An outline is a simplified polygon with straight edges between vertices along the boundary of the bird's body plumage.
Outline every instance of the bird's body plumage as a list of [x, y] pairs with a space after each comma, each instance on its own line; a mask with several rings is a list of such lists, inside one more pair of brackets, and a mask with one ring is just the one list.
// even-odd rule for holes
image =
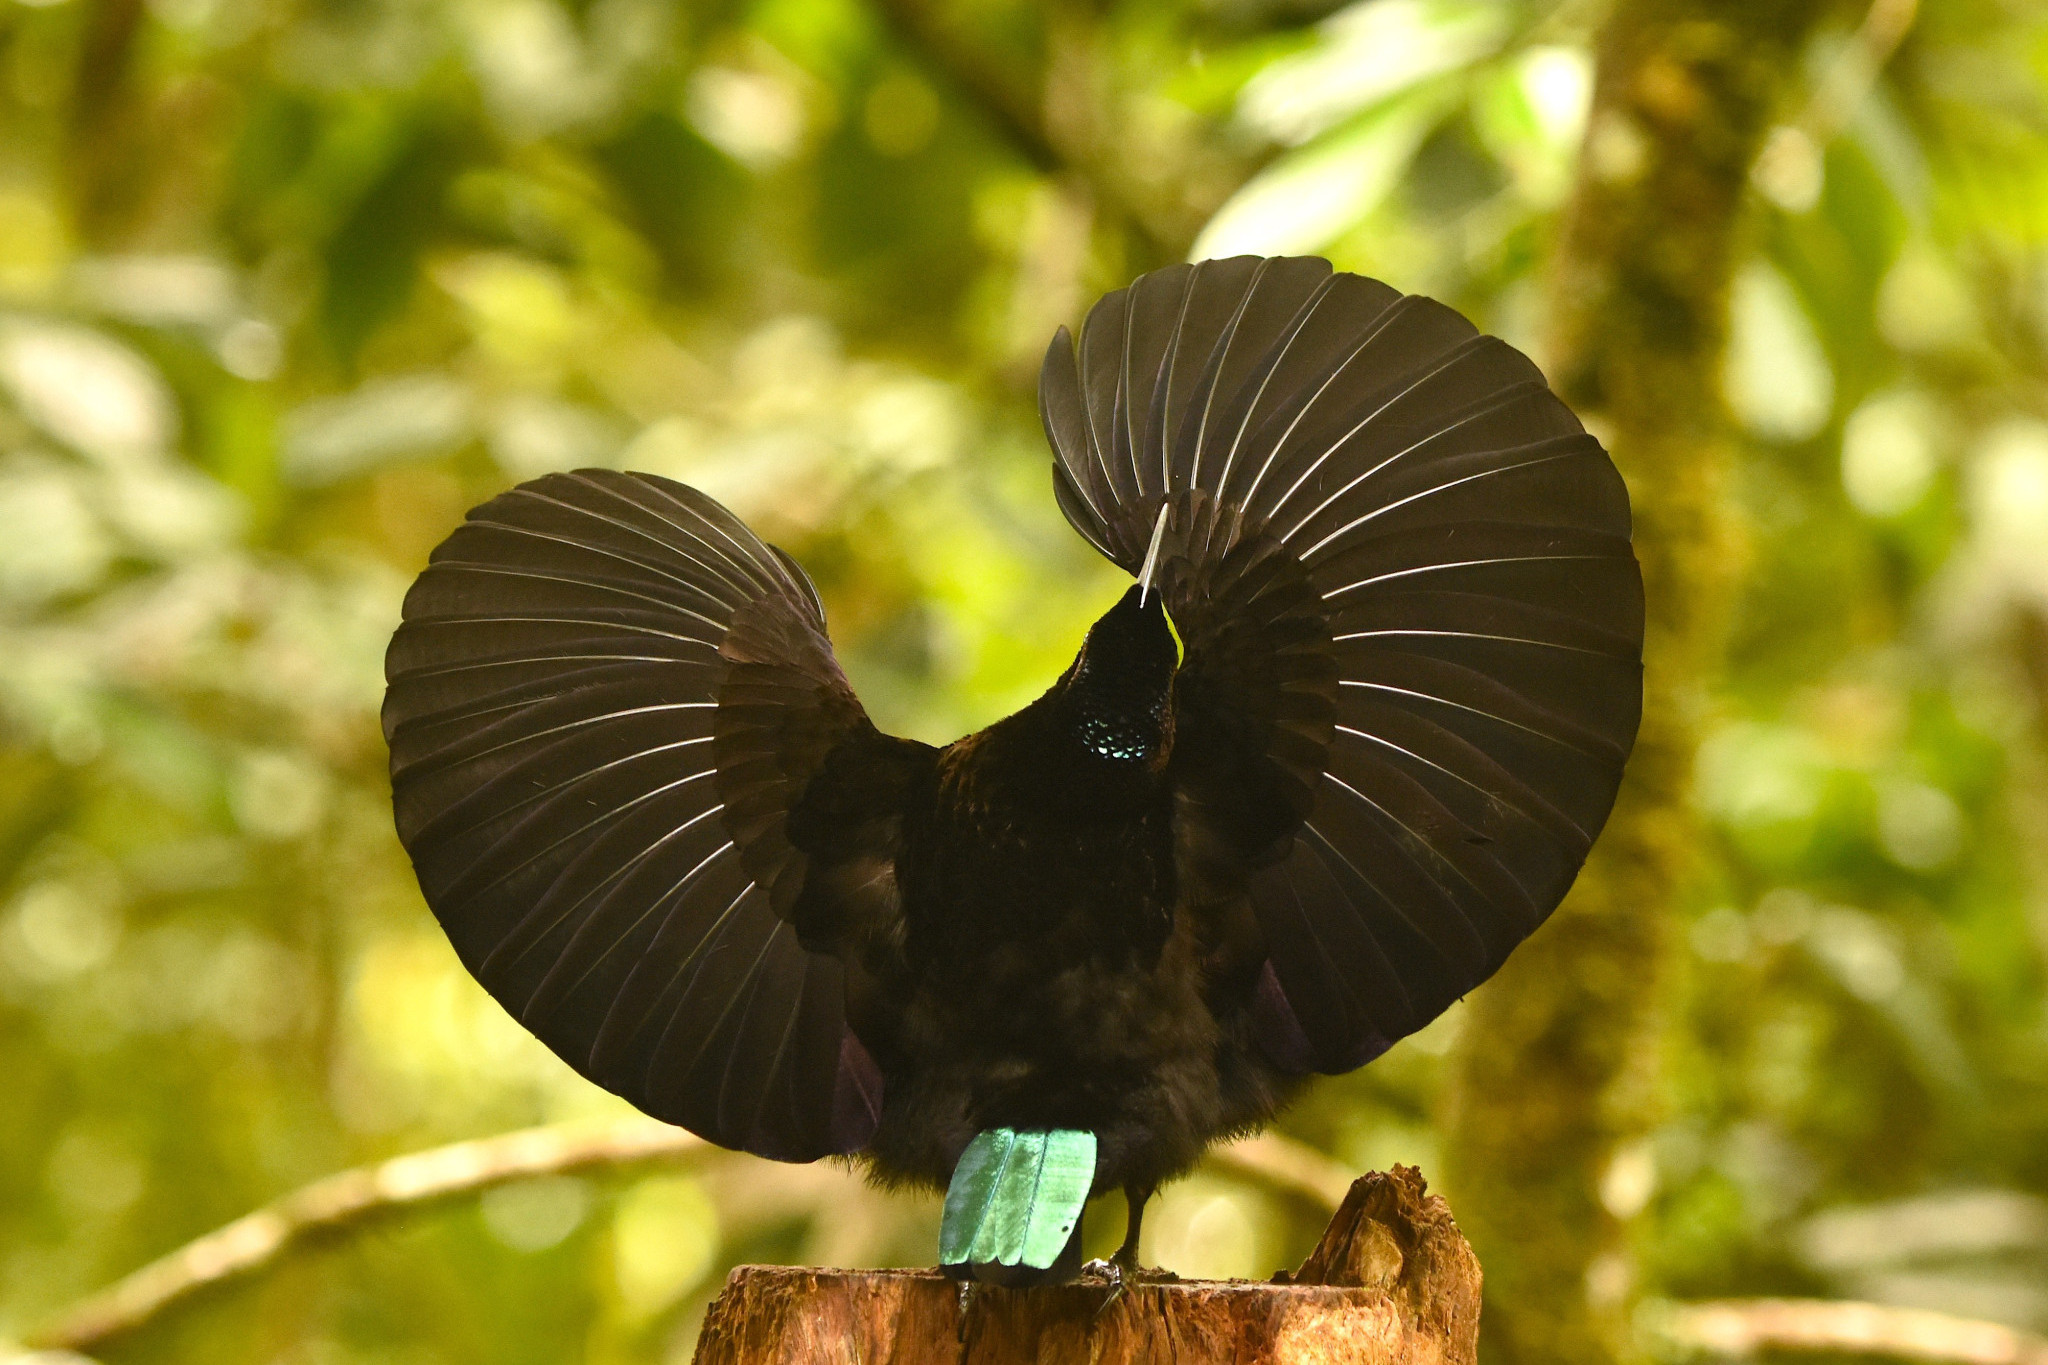
[[[1252, 1045], [1245, 1018], [1260, 961], [1252, 929], [1187, 900], [1181, 893], [1169, 760], [1174, 645], [1155, 599], [1149, 611], [1134, 607], [1135, 589], [1096, 633], [1076, 670], [1035, 704], [936, 755], [932, 780], [906, 810], [899, 875], [903, 912], [901, 949], [884, 951], [890, 978], [872, 1035], [890, 1040], [881, 1061], [887, 1099], [869, 1151], [880, 1173], [944, 1184], [965, 1144], [988, 1128], [1087, 1130], [1098, 1138], [1100, 1185], [1147, 1189], [1190, 1165], [1214, 1137], [1264, 1121], [1293, 1086]], [[1151, 626], [1154, 668], [1102, 669], [1097, 639], [1132, 624]]]
[[858, 1151], [882, 1176], [944, 1185], [970, 1141], [988, 1130], [1084, 1130], [1097, 1140], [1096, 1186], [1146, 1195], [1220, 1136], [1264, 1124], [1309, 1075], [1360, 1066], [1490, 975], [1563, 896], [1611, 805], [1639, 715], [1642, 603], [1623, 488], [1610, 462], [1523, 357], [1442, 307], [1313, 261], [1240, 259], [1160, 270], [1097, 304], [1076, 347], [1061, 331], [1040, 385], [1059, 501], [1078, 532], [1127, 571], [1152, 573], [1094, 626], [1073, 666], [1031, 707], [940, 750], [876, 732], [833, 659], [817, 594], [799, 568], [701, 493], [656, 477], [590, 470], [534, 480], [479, 508], [433, 556], [391, 647], [386, 713], [398, 823], [429, 901], [468, 967], [517, 1017], [580, 1071], [651, 1112], [723, 1144], [787, 1160]]

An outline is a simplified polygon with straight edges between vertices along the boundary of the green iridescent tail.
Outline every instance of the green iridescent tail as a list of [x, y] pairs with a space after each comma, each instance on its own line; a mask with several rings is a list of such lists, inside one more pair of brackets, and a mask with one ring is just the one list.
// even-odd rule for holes
[[994, 1129], [977, 1134], [957, 1163], [947, 1194], [940, 1236], [940, 1260], [948, 1275], [1009, 1286], [1071, 1277], [1078, 1268], [1082, 1212], [1095, 1178], [1096, 1139], [1086, 1131]]

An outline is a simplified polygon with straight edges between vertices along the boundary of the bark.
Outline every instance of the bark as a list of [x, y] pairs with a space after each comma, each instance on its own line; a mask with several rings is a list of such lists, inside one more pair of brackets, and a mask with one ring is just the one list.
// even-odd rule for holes
[[761, 1266], [738, 1267], [707, 1316], [695, 1359], [698, 1365], [1009, 1365], [1068, 1360], [1121, 1365], [1170, 1359], [1182, 1365], [1343, 1362], [1359, 1365], [1474, 1365], [1481, 1283], [1479, 1266], [1440, 1197], [1429, 1196], [1417, 1171], [1399, 1167], [1356, 1180], [1318, 1246], [1296, 1274], [1280, 1273], [1273, 1282], [1144, 1281], [1102, 1311], [1108, 1290], [1098, 1281], [1025, 1290], [981, 1289], [963, 1319], [955, 1286], [934, 1271], [839, 1271]]
[[1568, 901], [1470, 1004], [1448, 1097], [1446, 1174], [1489, 1272], [1489, 1357], [1503, 1365], [1592, 1365], [1633, 1355], [1627, 1327], [1633, 1292], [1621, 1218], [1598, 1195], [1616, 1152], [1646, 1133], [1654, 1116], [1654, 1025], [1676, 901], [1701, 835], [1687, 805], [1698, 709], [1719, 652], [1720, 624], [1732, 587], [1731, 540], [1720, 486], [1730, 438], [1719, 389], [1729, 293], [1752, 164], [1795, 79], [1806, 40], [1828, 7], [1822, 0], [1616, 0], [1597, 39], [1594, 107], [1553, 279], [1550, 370], [1554, 385], [1607, 443], [1630, 486], [1648, 604], [1644, 725], [1613, 816]]

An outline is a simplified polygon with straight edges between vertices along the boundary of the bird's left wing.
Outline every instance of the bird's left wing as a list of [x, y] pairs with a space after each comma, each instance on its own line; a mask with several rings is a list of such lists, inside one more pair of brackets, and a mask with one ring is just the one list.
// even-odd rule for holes
[[1040, 390], [1058, 497], [1072, 525], [1112, 560], [1135, 573], [1165, 510], [1157, 579], [1183, 644], [1172, 758], [1186, 893], [1249, 903], [1265, 960], [1253, 1006], [1257, 1035], [1276, 1063], [1337, 1072], [1362, 1064], [1488, 977], [1564, 896], [1610, 809], [1639, 718], [1643, 605], [1626, 491], [1612, 464], [1524, 356], [1443, 306], [1308, 258], [1236, 258], [1160, 269], [1100, 301], [1075, 346], [1063, 329], [1047, 354]]
[[862, 943], [897, 914], [892, 866], [903, 794], [930, 765], [930, 748], [878, 734], [833, 659], [817, 594], [802, 570], [706, 495], [659, 477], [595, 470], [541, 477], [480, 506], [439, 548], [410, 593], [388, 654], [384, 730], [390, 744], [396, 821], [428, 901], [467, 967], [508, 1010], [578, 1071], [651, 1113], [723, 1145], [791, 1161], [859, 1149], [878, 1122], [882, 1078], [847, 1019]]

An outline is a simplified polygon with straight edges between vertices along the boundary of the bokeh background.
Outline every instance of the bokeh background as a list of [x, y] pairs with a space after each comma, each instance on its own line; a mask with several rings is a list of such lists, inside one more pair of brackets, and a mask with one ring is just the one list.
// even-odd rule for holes
[[[2048, 4], [2018, 0], [698, 0], [0, 0], [0, 1334], [27, 1340], [85, 1293], [327, 1173], [443, 1143], [622, 1112], [541, 1049], [471, 984], [425, 911], [391, 829], [378, 721], [382, 652], [408, 581], [468, 506], [541, 471], [596, 464], [656, 471], [708, 489], [810, 567], [848, 672], [883, 728], [944, 742], [1041, 691], [1122, 583], [1058, 518], [1034, 406], [1035, 367], [1053, 329], [1141, 270], [1190, 256], [1307, 251], [1447, 301], [1536, 355], [1614, 449], [1633, 486], [1652, 593], [1651, 722], [1615, 826], [1574, 901], [1501, 977], [1361, 1074], [1323, 1082], [1281, 1127], [1346, 1170], [1416, 1162], [1448, 1196], [1488, 1268], [1488, 1359], [1573, 1365], [1694, 1353], [1673, 1305], [1778, 1296], [1866, 1301], [2048, 1330]], [[238, 1280], [83, 1346], [108, 1363], [682, 1361], [726, 1268], [743, 1259], [910, 1265], [931, 1259], [936, 1202], [869, 1191], [846, 1170], [706, 1155], [532, 1179], [342, 1227]], [[1304, 1254], [1328, 1212], [1285, 1182], [1218, 1165], [1164, 1193], [1145, 1254], [1187, 1274], [1264, 1276]]]

